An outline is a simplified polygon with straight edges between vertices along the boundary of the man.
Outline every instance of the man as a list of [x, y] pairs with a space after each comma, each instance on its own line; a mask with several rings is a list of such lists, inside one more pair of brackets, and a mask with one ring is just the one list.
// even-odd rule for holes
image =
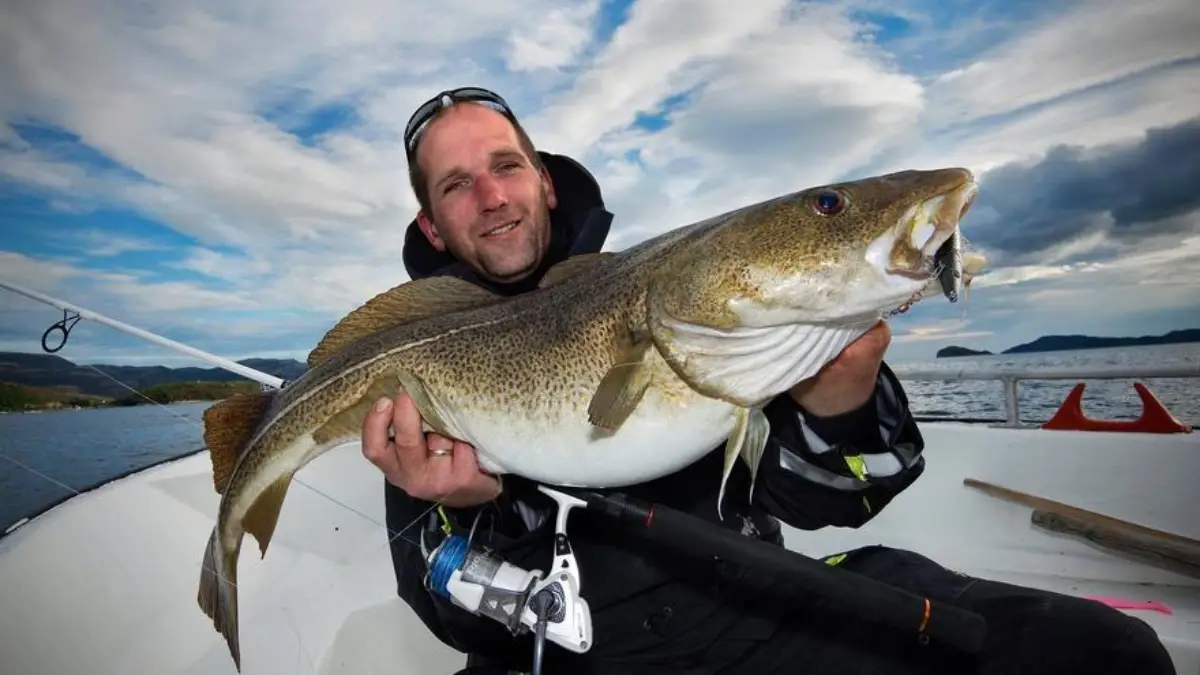
[[[809, 675], [868, 673], [1136, 673], [1146, 675], [1175, 672], [1165, 651], [1147, 625], [1098, 603], [962, 576], [911, 552], [872, 547], [849, 552], [835, 563], [909, 590], [982, 613], [990, 623], [986, 648], [976, 660], [939, 644], [921, 645], [913, 636], [839, 613], [818, 597], [801, 601], [756, 571], [718, 562], [701, 562], [647, 545], [622, 528], [584, 511], [571, 515], [570, 535], [593, 613], [594, 647], [580, 657], [551, 645], [546, 652], [546, 673], [805, 673]], [[405, 132], [411, 178], [421, 209], [405, 235], [404, 263], [412, 278], [450, 273], [506, 295], [530, 291], [550, 266], [570, 256], [600, 250], [611, 219], [592, 175], [570, 158], [537, 151], [501, 97], [478, 88], [444, 92], [418, 109]], [[800, 529], [863, 525], [921, 474], [923, 440], [909, 412], [903, 388], [881, 359], [890, 339], [882, 323], [851, 346], [816, 377], [775, 400], [767, 409], [773, 435], [761, 463], [753, 504], [749, 504], [743, 465], [730, 480], [723, 521], [715, 516], [722, 448], [674, 475], [623, 490], [636, 497], [661, 502], [752, 537], [781, 546], [780, 520]], [[471, 655], [470, 663], [492, 663], [490, 672], [529, 670], [530, 637], [513, 638], [501, 624], [463, 611], [422, 587], [426, 566], [411, 536], [394, 536], [417, 520], [427, 536], [444, 526], [469, 532], [519, 567], [544, 569], [551, 559], [552, 503], [517, 476], [499, 480], [480, 471], [471, 446], [421, 431], [419, 416], [408, 397], [382, 401], [363, 423], [363, 453], [383, 471], [398, 593], [441, 641]], [[418, 518], [439, 501], [447, 517]], [[871, 471], [866, 476], [855, 472], [859, 457]]]

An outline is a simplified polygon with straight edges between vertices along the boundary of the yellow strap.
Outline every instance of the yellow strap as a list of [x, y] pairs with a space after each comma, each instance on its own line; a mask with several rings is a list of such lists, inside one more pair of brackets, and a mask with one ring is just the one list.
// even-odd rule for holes
[[442, 524], [441, 530], [447, 535], [451, 534], [452, 530], [448, 517], [440, 504], [437, 506], [437, 510]]
[[851, 472], [860, 480], [865, 480], [867, 475], [865, 463], [861, 455], [855, 455], [853, 456], [845, 456], [844, 459]]
[[827, 565], [834, 566], [838, 565], [845, 559], [847, 554], [842, 553], [840, 554], [836, 554], [825, 559], [824, 561]]

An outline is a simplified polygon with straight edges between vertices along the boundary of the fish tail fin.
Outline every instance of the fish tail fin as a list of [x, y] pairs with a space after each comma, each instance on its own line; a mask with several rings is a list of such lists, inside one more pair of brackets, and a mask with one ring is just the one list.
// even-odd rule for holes
[[226, 552], [223, 548], [218, 529], [214, 528], [206, 547], [203, 560], [197, 599], [202, 610], [212, 619], [214, 627], [225, 639], [238, 672], [241, 673], [240, 646], [238, 635], [238, 605], [236, 581], [237, 573], [236, 569], [237, 551]]
[[223, 492], [241, 455], [259, 428], [278, 391], [265, 391], [251, 394], [237, 394], [218, 402], [206, 409], [203, 415], [204, 443], [209, 450], [213, 472], [214, 488], [219, 494]]

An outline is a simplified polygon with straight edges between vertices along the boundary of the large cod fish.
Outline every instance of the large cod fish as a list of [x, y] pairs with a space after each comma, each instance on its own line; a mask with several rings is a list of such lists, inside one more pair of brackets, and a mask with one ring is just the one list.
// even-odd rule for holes
[[226, 641], [240, 673], [236, 567], [245, 532], [254, 536], [264, 557], [293, 474], [329, 448], [359, 438], [363, 419], [378, 397], [394, 397], [402, 387], [412, 396], [428, 428], [474, 445], [482, 468], [495, 474], [514, 473], [549, 484], [604, 488], [646, 481], [679, 470], [725, 442], [726, 456], [720, 495], [739, 455], [755, 474], [769, 431], [762, 407], [812, 375], [875, 324], [935, 287], [953, 299], [983, 262], [960, 253], [959, 220], [976, 194], [975, 177], [964, 168], [903, 172], [803, 190], [670, 231], [621, 252], [578, 256], [551, 269], [538, 291], [505, 299], [455, 278], [412, 280], [376, 296], [338, 323], [309, 355], [307, 373], [280, 391], [234, 396], [205, 411], [205, 440], [212, 457], [215, 488], [222, 494], [217, 521], [204, 554], [197, 601]]

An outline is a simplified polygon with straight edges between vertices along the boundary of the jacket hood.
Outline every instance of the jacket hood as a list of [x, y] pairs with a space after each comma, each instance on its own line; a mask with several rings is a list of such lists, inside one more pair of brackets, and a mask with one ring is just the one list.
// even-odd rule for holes
[[[541, 271], [571, 255], [599, 251], [607, 236], [613, 215], [605, 209], [599, 184], [589, 171], [570, 157], [543, 152], [538, 152], [551, 177], [558, 201], [557, 206], [550, 211], [551, 229], [551, 249]], [[415, 217], [406, 227], [402, 256], [403, 263], [410, 278], [417, 279], [443, 273], [456, 266], [464, 267], [449, 253], [436, 250], [421, 231]], [[533, 277], [541, 278], [540, 272]]]

